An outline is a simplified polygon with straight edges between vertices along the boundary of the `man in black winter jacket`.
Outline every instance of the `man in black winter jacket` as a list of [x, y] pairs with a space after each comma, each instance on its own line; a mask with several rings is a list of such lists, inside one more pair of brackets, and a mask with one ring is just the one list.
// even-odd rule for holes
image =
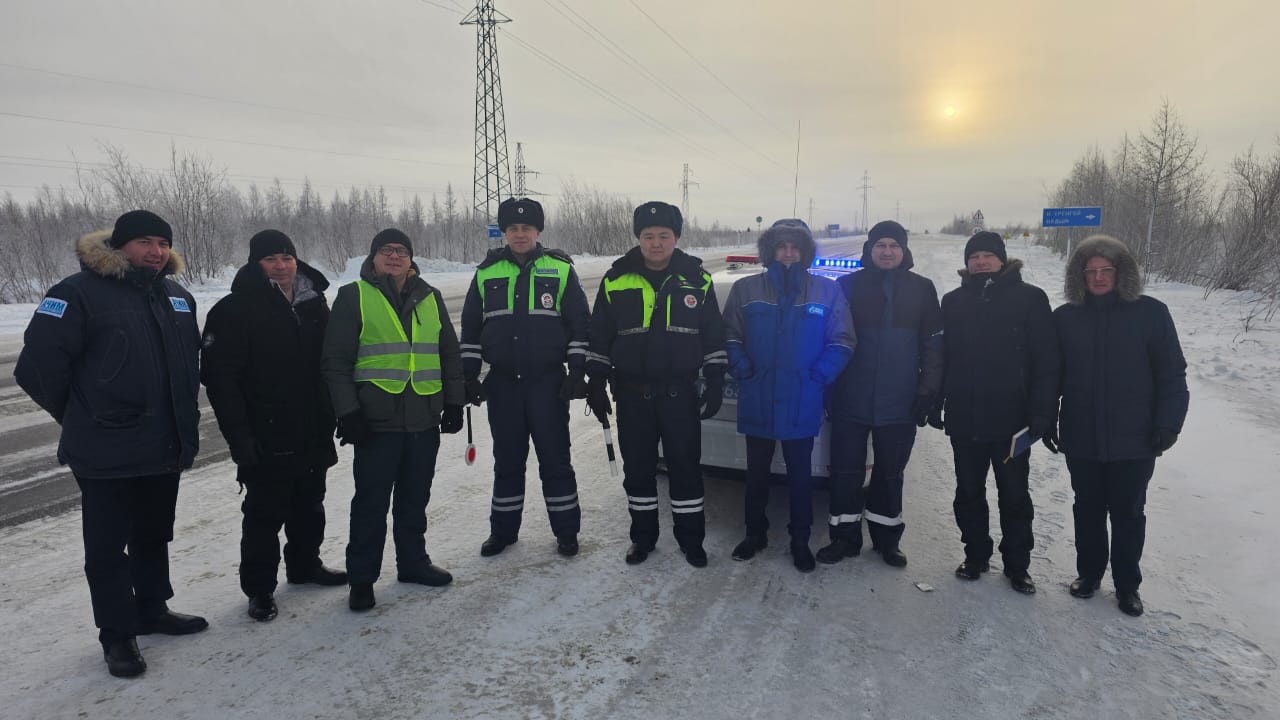
[[[537, 240], [545, 224], [542, 204], [528, 198], [508, 198], [498, 206], [498, 223], [507, 240], [505, 246], [490, 251], [478, 267], [465, 299], [461, 321], [463, 364], [469, 401], [476, 405], [488, 398], [488, 421], [493, 439], [494, 479], [489, 536], [481, 545], [482, 556], [495, 556], [518, 539], [525, 496], [525, 473], [531, 438], [537, 456], [544, 500], [559, 554], [570, 557], [577, 553], [580, 516], [576, 479], [570, 456], [569, 400], [586, 397], [585, 373], [589, 311], [585, 293], [568, 254], [544, 248]], [[478, 379], [484, 360], [491, 366], [483, 384]]]
[[[989, 533], [989, 512], [985, 490], [988, 468], [994, 471], [998, 491], [1004, 573], [1016, 591], [1032, 595], [1036, 588], [1029, 574], [1034, 509], [1029, 490], [1029, 450], [1009, 458], [1012, 436], [1027, 427], [1034, 438], [1052, 437], [1058, 370], [1058, 349], [1047, 295], [1039, 288], [1021, 281], [1021, 260], [1008, 260], [1003, 239], [995, 232], [981, 231], [970, 238], [965, 247], [966, 268], [960, 271], [962, 285], [943, 296], [941, 303], [944, 331], [944, 381], [945, 429], [952, 442], [957, 486], [953, 508], [965, 548], [965, 561], [955, 570], [958, 577], [976, 581], [988, 568], [994, 545]], [[935, 418], [934, 425], [941, 428], [943, 418]]]
[[1120, 609], [1128, 615], [1141, 615], [1144, 607], [1137, 591], [1142, 579], [1139, 564], [1145, 540], [1145, 501], [1156, 458], [1172, 447], [1182, 429], [1190, 400], [1185, 377], [1186, 364], [1170, 312], [1162, 302], [1142, 294], [1142, 279], [1136, 263], [1123, 242], [1099, 234], [1080, 243], [1066, 267], [1065, 303], [1053, 312], [1062, 358], [1061, 408], [1059, 430], [1075, 496], [1073, 508], [1078, 576], [1069, 589], [1073, 597], [1088, 598], [1098, 589], [1108, 563], [1107, 517], [1111, 519], [1110, 563]]
[[323, 294], [329, 283], [321, 273], [297, 258], [292, 240], [283, 232], [265, 229], [251, 238], [248, 261], [235, 275], [230, 294], [217, 302], [208, 314], [203, 339], [201, 378], [237, 468], [237, 479], [246, 489], [243, 511], [240, 574], [241, 589], [249, 599], [249, 616], [267, 622], [277, 615], [274, 593], [281, 554], [278, 535], [283, 526], [288, 542], [283, 548], [288, 582], [345, 585], [346, 573], [325, 568], [318, 557], [325, 526], [324, 498], [326, 469], [337, 462], [332, 437], [335, 422], [320, 373], [321, 348], [330, 310]]
[[198, 448], [198, 351], [200, 339], [194, 298], [169, 277], [183, 271], [182, 259], [172, 248], [172, 230], [162, 218], [142, 209], [118, 217], [113, 229], [82, 236], [76, 249], [83, 269], [51, 287], [31, 320], [14, 373], [18, 384], [62, 426], [57, 458], [71, 469], [81, 490], [86, 573], [97, 628], [110, 674], [121, 677], [139, 676], [147, 668], [135, 642], [136, 635], [196, 633], [208, 627], [204, 618], [171, 612], [165, 602], [174, 595], [169, 575], [167, 544], [172, 540], [180, 471], [191, 467]]

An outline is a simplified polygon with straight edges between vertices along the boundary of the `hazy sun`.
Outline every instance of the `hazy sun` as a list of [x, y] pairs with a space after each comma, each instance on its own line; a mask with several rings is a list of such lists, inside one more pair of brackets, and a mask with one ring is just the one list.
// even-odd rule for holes
[[956, 108], [952, 105], [947, 105], [943, 111], [944, 116], [948, 118], [952, 118], [956, 116], [957, 112]]

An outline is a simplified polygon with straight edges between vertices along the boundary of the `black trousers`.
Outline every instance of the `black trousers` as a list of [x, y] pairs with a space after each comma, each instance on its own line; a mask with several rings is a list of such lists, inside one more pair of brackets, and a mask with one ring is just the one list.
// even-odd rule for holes
[[95, 621], [102, 643], [131, 638], [137, 634], [139, 618], [161, 613], [166, 609], [166, 601], [174, 595], [170, 581], [167, 548], [172, 540], [179, 481], [179, 473], [119, 479], [96, 479], [76, 477], [82, 496], [82, 514], [85, 566]]
[[353, 473], [355, 489], [351, 505], [350, 538], [346, 551], [348, 578], [351, 585], [373, 583], [380, 576], [387, 529], [387, 512], [390, 505], [393, 520], [392, 531], [398, 570], [411, 571], [430, 559], [426, 551], [425, 534], [427, 527], [426, 512], [440, 441], [438, 429], [414, 433], [374, 432], [367, 441], [355, 446]]
[[580, 528], [580, 516], [575, 473], [571, 463], [568, 404], [557, 397], [565, 372], [561, 371], [521, 379], [491, 371], [485, 381], [488, 400], [488, 420], [493, 440], [494, 472], [495, 477], [490, 522], [492, 534], [506, 538], [516, 538], [520, 530], [526, 483], [526, 468], [531, 438], [537, 458], [544, 499], [553, 535], [576, 535]]
[[[832, 539], [845, 539], [860, 548], [862, 544], [861, 520], [865, 517], [873, 546], [883, 551], [897, 549], [905, 528], [902, 512], [902, 500], [905, 470], [913, 448], [917, 427], [910, 423], [874, 427], [857, 422], [833, 420], [831, 435], [831, 514], [829, 530]], [[869, 482], [866, 471], [868, 437], [870, 435], [874, 458]]]
[[305, 471], [283, 471], [260, 465], [239, 469], [238, 479], [245, 484], [246, 492], [242, 507], [243, 514], [241, 547], [240, 584], [243, 591], [249, 597], [274, 591], [277, 585], [277, 574], [281, 553], [279, 533], [283, 526], [287, 541], [283, 551], [287, 576], [305, 577], [320, 565], [319, 550], [323, 539], [326, 520], [323, 504], [326, 488], [324, 468]]
[[656, 543], [659, 532], [656, 478], [659, 441], [668, 470], [669, 489], [673, 518], [673, 534], [681, 547], [700, 547], [705, 536], [704, 491], [700, 468], [701, 442], [696, 390], [692, 383], [651, 388], [619, 383], [615, 387], [619, 448], [623, 457], [624, 489], [627, 494], [631, 519], [630, 539], [635, 543], [649, 545]]
[[770, 468], [776, 445], [781, 442], [787, 474], [789, 493], [789, 533], [793, 542], [808, 544], [813, 519], [812, 504], [812, 471], [811, 458], [815, 438], [809, 438], [777, 441], [748, 435], [746, 439], [747, 463], [745, 501], [745, 519], [748, 536], [765, 537], [769, 526], [766, 510], [769, 499]]
[[1068, 457], [1067, 462], [1075, 498], [1073, 507], [1078, 575], [1090, 579], [1103, 578], [1108, 562], [1107, 517], [1111, 522], [1110, 557], [1112, 576], [1117, 591], [1137, 590], [1142, 580], [1139, 565], [1145, 542], [1145, 505], [1147, 488], [1154, 471], [1155, 458], [1102, 462]]
[[1005, 463], [1008, 452], [1008, 443], [1003, 441], [991, 443], [962, 443], [952, 438], [952, 444], [957, 485], [953, 509], [965, 548], [966, 559], [978, 563], [987, 561], [993, 555], [993, 541], [989, 533], [989, 508], [986, 498], [986, 481], [988, 470], [993, 470], [996, 482], [1002, 539], [999, 546], [1006, 574], [1025, 571], [1029, 566], [1033, 540], [1032, 528], [1034, 509], [1028, 486], [1030, 449]]

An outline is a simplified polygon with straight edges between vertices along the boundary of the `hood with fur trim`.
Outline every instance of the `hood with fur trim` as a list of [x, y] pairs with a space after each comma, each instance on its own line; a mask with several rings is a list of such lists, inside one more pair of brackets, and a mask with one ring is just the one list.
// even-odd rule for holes
[[1129, 303], [1141, 297], [1144, 283], [1136, 261], [1125, 244], [1114, 237], [1100, 234], [1088, 237], [1077, 246], [1066, 266], [1064, 286], [1064, 297], [1070, 304], [1083, 304], [1088, 294], [1083, 270], [1092, 257], [1103, 257], [1116, 268], [1115, 291], [1119, 299]]
[[798, 225], [777, 225], [765, 231], [758, 239], [758, 258], [761, 266], [766, 267], [773, 263], [777, 246], [783, 242], [793, 242], [801, 252], [803, 267], [807, 268], [812, 265], [816, 254], [816, 245], [812, 235], [806, 228]]
[[[111, 247], [109, 243], [112, 233], [110, 229], [92, 232], [82, 236], [77, 243], [77, 255], [83, 268], [103, 277], [124, 280], [133, 266], [123, 251]], [[185, 268], [183, 258], [171, 248], [168, 262], [159, 272], [160, 276], [181, 274]]]

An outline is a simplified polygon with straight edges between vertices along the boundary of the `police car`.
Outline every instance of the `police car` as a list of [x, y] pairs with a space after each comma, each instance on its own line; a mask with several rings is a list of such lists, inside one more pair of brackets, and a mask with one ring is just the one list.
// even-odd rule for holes
[[[746, 471], [745, 437], [737, 431], [737, 404], [739, 388], [736, 380], [726, 375], [723, 401], [720, 411], [713, 417], [701, 422], [701, 465], [708, 470]], [[811, 458], [811, 469], [814, 478], [830, 478], [830, 422], [824, 418]], [[816, 258], [809, 272], [834, 279], [860, 269], [860, 259], [856, 257]], [[755, 265], [759, 263], [755, 256], [734, 255], [727, 258], [731, 266]], [[774, 455], [771, 470], [773, 474], [785, 477], [785, 466], [781, 451], [777, 450]], [[867, 469], [872, 465], [870, 442], [867, 457]]]

